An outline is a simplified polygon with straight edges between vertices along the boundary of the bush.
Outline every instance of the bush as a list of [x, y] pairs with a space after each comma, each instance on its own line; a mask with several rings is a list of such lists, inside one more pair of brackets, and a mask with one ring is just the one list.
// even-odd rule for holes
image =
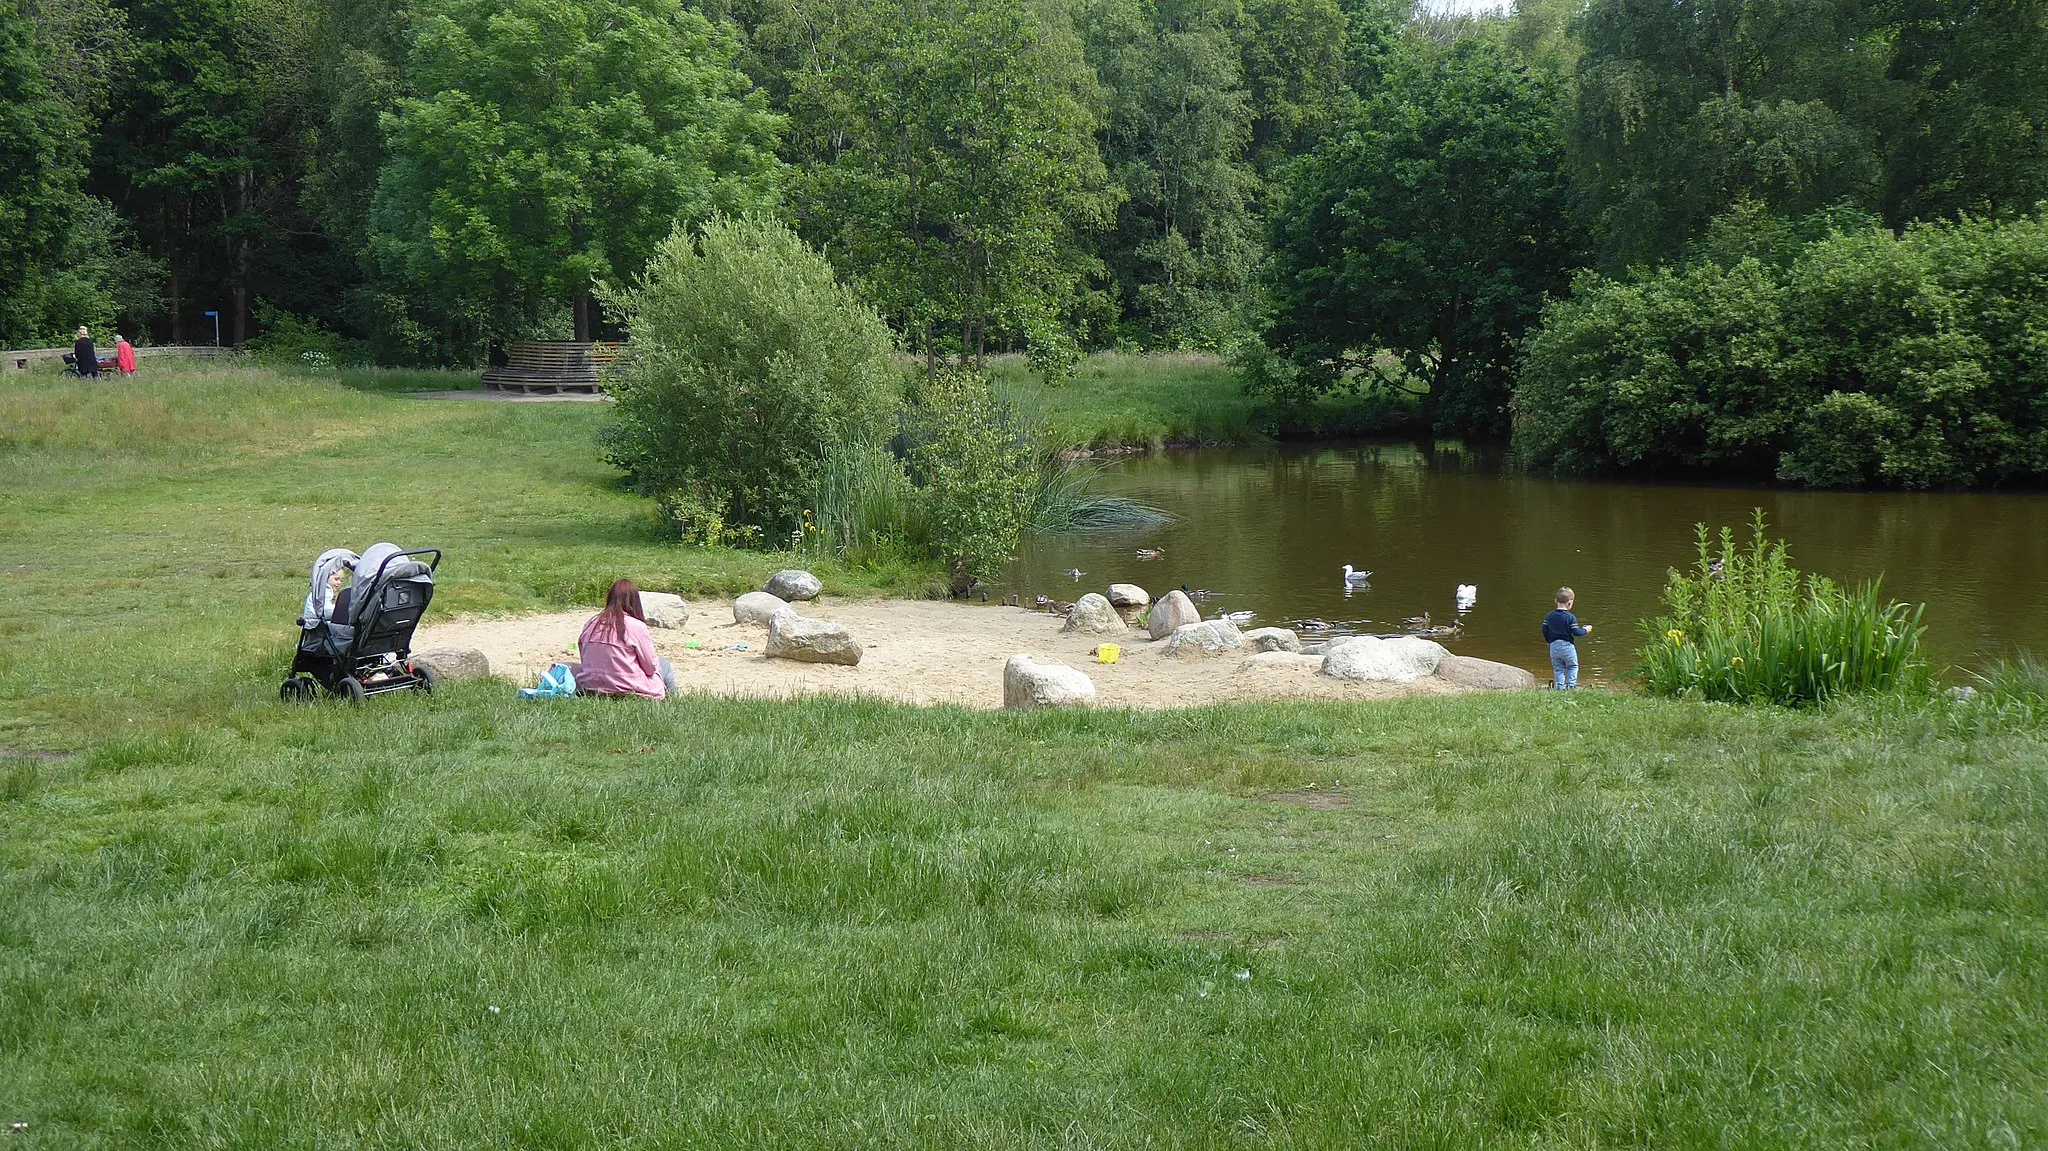
[[1705, 523], [1698, 526], [1698, 561], [1690, 572], [1671, 571], [1664, 594], [1665, 615], [1645, 623], [1646, 645], [1641, 651], [1640, 675], [1650, 692], [1728, 702], [1818, 703], [1847, 694], [1926, 689], [1930, 679], [1919, 649], [1923, 632], [1919, 608], [1882, 600], [1876, 582], [1847, 593], [1823, 576], [1802, 576], [1792, 565], [1785, 543], [1768, 541], [1763, 513], [1757, 510], [1750, 547], [1739, 550], [1730, 529], [1723, 527], [1714, 556]]
[[256, 319], [264, 330], [261, 335], [244, 340], [241, 349], [266, 365], [284, 367], [333, 367], [349, 357], [342, 337], [313, 319], [303, 318], [263, 301], [258, 301], [254, 309]]
[[1698, 470], [1750, 478], [1780, 478], [1812, 486], [1883, 485], [1920, 488], [2048, 479], [2048, 359], [2048, 219], [2025, 218], [1996, 224], [1977, 220], [1917, 225], [1898, 237], [1874, 225], [1836, 231], [1803, 245], [1788, 265], [1743, 256], [1725, 265], [1709, 258], [1620, 281], [1587, 274], [1575, 284], [1573, 298], [1547, 306], [1541, 329], [1526, 344], [1515, 396], [1517, 453], [1529, 464], [1572, 472]]
[[693, 237], [678, 230], [661, 244], [633, 289], [606, 292], [605, 303], [628, 324], [632, 361], [614, 387], [617, 415], [601, 441], [607, 459], [623, 469], [641, 489], [728, 535], [752, 528], [775, 540], [798, 526], [833, 452], [860, 452], [886, 440], [901, 391], [901, 374], [892, 361], [893, 337], [876, 312], [835, 279], [827, 261], [778, 221], [714, 218]]
[[959, 573], [985, 578], [992, 575], [1015, 552], [1029, 520], [1038, 476], [1037, 455], [1029, 429], [996, 397], [983, 376], [944, 369], [924, 380], [915, 391], [905, 418], [904, 433], [912, 478], [923, 486], [931, 552]]

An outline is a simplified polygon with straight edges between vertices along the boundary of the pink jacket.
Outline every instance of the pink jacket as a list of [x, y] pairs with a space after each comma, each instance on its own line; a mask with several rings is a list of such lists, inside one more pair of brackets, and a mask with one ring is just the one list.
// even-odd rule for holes
[[131, 373], [136, 371], [136, 356], [133, 346], [129, 341], [122, 339], [116, 344], [116, 352], [117, 370], [122, 372]]
[[622, 617], [622, 630], [616, 631], [606, 626], [601, 612], [583, 627], [578, 643], [581, 665], [576, 674], [578, 690], [602, 694], [636, 694], [655, 699], [665, 699], [665, 686], [659, 674], [659, 666], [651, 635], [645, 624], [629, 616]]

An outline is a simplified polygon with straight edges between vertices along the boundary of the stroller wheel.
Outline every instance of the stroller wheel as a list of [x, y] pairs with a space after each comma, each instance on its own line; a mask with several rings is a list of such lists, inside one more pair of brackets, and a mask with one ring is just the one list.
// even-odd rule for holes
[[345, 694], [352, 704], [360, 704], [366, 700], [367, 692], [359, 680], [352, 676], [345, 677], [340, 681], [339, 690], [335, 694]]
[[299, 681], [295, 679], [287, 679], [279, 686], [279, 701], [289, 704], [299, 702]]
[[432, 667], [415, 667], [414, 672], [416, 679], [414, 689], [424, 694], [431, 695], [438, 685], [439, 675]]

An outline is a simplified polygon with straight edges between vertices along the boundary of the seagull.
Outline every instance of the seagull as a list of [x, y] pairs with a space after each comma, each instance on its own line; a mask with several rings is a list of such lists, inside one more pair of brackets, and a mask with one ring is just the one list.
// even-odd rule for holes
[[1155, 560], [1163, 558], [1166, 554], [1163, 549], [1141, 548], [1136, 550], [1136, 557], [1140, 560]]
[[1221, 613], [1219, 618], [1227, 621], [1235, 625], [1241, 625], [1250, 622], [1256, 618], [1256, 612], [1249, 610], [1240, 610]]
[[1476, 605], [1477, 589], [1476, 585], [1468, 584], [1461, 584], [1456, 587], [1456, 595], [1457, 607], [1461, 612], [1470, 610]]
[[1373, 572], [1369, 570], [1360, 571], [1354, 569], [1352, 565], [1346, 564], [1342, 568], [1344, 584], [1348, 586], [1364, 586]]

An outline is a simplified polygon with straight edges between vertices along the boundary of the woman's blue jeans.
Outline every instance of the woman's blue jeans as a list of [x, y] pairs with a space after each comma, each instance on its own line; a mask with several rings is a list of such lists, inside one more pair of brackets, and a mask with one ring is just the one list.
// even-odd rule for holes
[[1577, 688], [1579, 665], [1578, 654], [1574, 642], [1567, 640], [1557, 640], [1550, 643], [1550, 655], [1554, 673], [1554, 689], [1559, 690], [1571, 690]]

